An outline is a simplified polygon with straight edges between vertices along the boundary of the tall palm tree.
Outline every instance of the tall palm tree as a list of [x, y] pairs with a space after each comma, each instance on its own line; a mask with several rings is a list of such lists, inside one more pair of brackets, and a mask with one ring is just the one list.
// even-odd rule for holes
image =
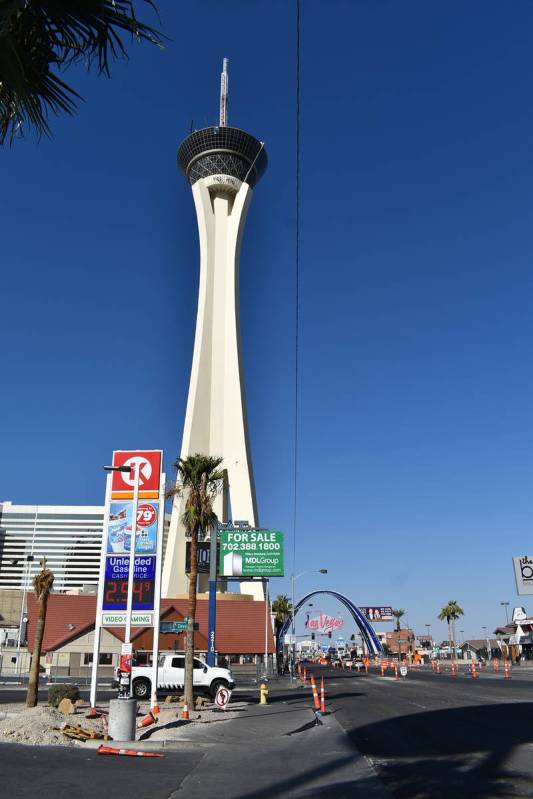
[[185, 509], [181, 520], [185, 528], [186, 534], [191, 540], [188, 623], [186, 641], [184, 687], [185, 702], [189, 708], [193, 707], [194, 628], [195, 621], [197, 596], [197, 547], [199, 536], [213, 530], [217, 520], [213, 507], [214, 499], [221, 489], [224, 478], [224, 471], [218, 468], [224, 458], [195, 454], [178, 460], [173, 464], [177, 471], [176, 485], [168, 492], [168, 496], [183, 495], [185, 499]]
[[451, 648], [452, 656], [453, 658], [455, 655], [455, 622], [460, 616], [464, 615], [464, 611], [458, 604], [456, 600], [449, 600], [438, 615], [438, 619], [442, 621], [446, 619], [448, 626], [448, 640]]
[[395, 617], [396, 621], [395, 628], [396, 632], [400, 632], [401, 629], [400, 620], [403, 615], [405, 615], [405, 609], [399, 608], [401, 609], [393, 609], [391, 614]]
[[272, 603], [272, 613], [275, 614], [274, 622], [276, 643], [276, 655], [279, 656], [279, 637], [283, 624], [289, 617], [292, 611], [292, 604], [287, 595], [278, 595]]
[[36, 625], [31, 665], [26, 702], [27, 707], [35, 707], [37, 703], [39, 670], [41, 654], [45, 628], [48, 598], [52, 588], [54, 580], [54, 573], [46, 566], [46, 557], [41, 562], [41, 570], [33, 579], [34, 590], [39, 604], [39, 611]]
[[[146, 40], [162, 47], [161, 36], [151, 27], [137, 20], [133, 0], [0, 0], [0, 143], [24, 132], [25, 127], [35, 130], [40, 135], [51, 133], [48, 121], [49, 112], [74, 114], [81, 96], [60, 78], [58, 72], [76, 62], [82, 62], [89, 68], [95, 64], [98, 73], [110, 77], [110, 61], [119, 57], [127, 57], [127, 49], [121, 35], [128, 34], [137, 41]], [[156, 9], [152, 0], [143, 0], [149, 5]]]

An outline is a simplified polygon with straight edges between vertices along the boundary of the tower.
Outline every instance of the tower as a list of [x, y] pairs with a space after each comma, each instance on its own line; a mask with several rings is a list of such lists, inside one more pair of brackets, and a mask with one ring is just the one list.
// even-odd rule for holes
[[[197, 453], [224, 457], [222, 466], [227, 472], [227, 481], [222, 494], [216, 498], [216, 512], [220, 521], [227, 521], [229, 506], [233, 520], [245, 520], [252, 526], [259, 526], [249, 444], [240, 351], [239, 306], [239, 259], [245, 222], [254, 187], [266, 169], [267, 159], [264, 144], [242, 130], [227, 125], [228, 63], [225, 58], [221, 80], [219, 125], [195, 131], [184, 140], [178, 150], [178, 162], [191, 186], [196, 211], [200, 246], [200, 278], [194, 349], [181, 451], [181, 458]], [[170, 597], [188, 591], [185, 571], [186, 538], [181, 520], [185, 500], [176, 497], [173, 505], [162, 579], [163, 596]], [[262, 583], [249, 582], [244, 590], [258, 598], [263, 598]]]

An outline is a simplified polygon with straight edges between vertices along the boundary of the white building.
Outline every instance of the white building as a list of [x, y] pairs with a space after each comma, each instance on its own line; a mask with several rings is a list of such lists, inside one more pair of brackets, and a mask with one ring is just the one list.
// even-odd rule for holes
[[[0, 589], [32, 590], [32, 578], [39, 570], [41, 558], [46, 557], [48, 566], [55, 574], [53, 590], [57, 592], [74, 592], [84, 586], [98, 585], [98, 581], [103, 529], [104, 507], [97, 505], [86, 506], [76, 505], [16, 505], [8, 501], [0, 502]], [[165, 550], [171, 514], [165, 514], [163, 541], [163, 554]]]
[[[195, 453], [224, 457], [222, 465], [227, 477], [221, 493], [214, 501], [217, 518], [227, 523], [230, 511], [232, 519], [245, 521], [252, 527], [259, 526], [248, 433], [240, 348], [239, 295], [239, 270], [240, 252], [246, 218], [254, 187], [266, 169], [267, 159], [264, 144], [245, 131], [227, 125], [227, 63], [225, 59], [221, 82], [221, 111], [219, 124], [194, 131], [182, 143], [178, 152], [178, 161], [191, 187], [196, 210], [200, 244], [200, 268], [199, 293], [194, 350], [181, 452], [182, 459]], [[187, 580], [185, 567], [186, 535], [181, 521], [186, 497], [175, 498], [162, 580], [163, 594], [169, 597], [187, 592]], [[241, 583], [241, 591], [263, 599], [262, 581]], [[207, 583], [204, 578], [199, 584], [204, 591]]]
[[46, 556], [48, 566], [55, 574], [54, 590], [60, 592], [72, 591], [86, 585], [97, 585], [103, 530], [103, 506], [82, 506], [18, 505], [5, 501], [0, 504], [0, 589], [31, 589], [33, 576], [38, 572], [41, 559]]

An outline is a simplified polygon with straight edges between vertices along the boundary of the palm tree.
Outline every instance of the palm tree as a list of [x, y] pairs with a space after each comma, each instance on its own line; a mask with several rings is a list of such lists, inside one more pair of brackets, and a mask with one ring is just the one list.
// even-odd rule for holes
[[394, 609], [392, 610], [392, 614], [396, 619], [396, 624], [395, 628], [396, 632], [400, 632], [401, 628], [400, 624], [400, 620], [403, 615], [405, 615], [405, 609], [399, 608], [401, 609]]
[[220, 490], [224, 479], [224, 471], [218, 469], [223, 458], [196, 454], [176, 460], [175, 465], [178, 477], [175, 487], [168, 492], [168, 496], [185, 495], [185, 509], [181, 520], [185, 528], [186, 534], [191, 540], [191, 548], [189, 582], [189, 602], [185, 657], [184, 694], [186, 703], [189, 708], [193, 707], [194, 628], [196, 611], [197, 577], [197, 546], [200, 534], [205, 535], [208, 530], [212, 531], [218, 519], [213, 509], [213, 501]]
[[279, 656], [279, 638], [282, 627], [285, 621], [289, 618], [292, 611], [292, 604], [287, 595], [278, 595], [272, 603], [272, 613], [275, 614], [274, 624], [275, 628], [276, 648], [276, 655]]
[[[125, 32], [138, 41], [145, 40], [162, 47], [161, 37], [153, 28], [136, 19], [133, 0], [33, 0], [0, 0], [0, 143], [24, 132], [25, 125], [39, 134], [52, 135], [47, 119], [50, 112], [58, 116], [61, 112], [74, 114], [80, 95], [59, 77], [58, 72], [76, 62], [82, 62], [89, 68], [95, 65], [98, 73], [110, 77], [110, 60], [127, 56], [126, 46], [121, 37]], [[155, 9], [152, 0], [144, 1]]]
[[464, 615], [464, 611], [458, 604], [456, 600], [449, 600], [438, 615], [438, 619], [442, 621], [446, 619], [448, 626], [448, 640], [451, 648], [452, 656], [453, 658], [455, 655], [455, 628], [454, 623], [460, 616]]
[[40, 659], [44, 635], [48, 600], [54, 581], [54, 573], [46, 566], [46, 557], [41, 562], [41, 570], [33, 579], [34, 590], [39, 604], [39, 612], [36, 626], [26, 702], [26, 706], [30, 708], [36, 706], [37, 702]]

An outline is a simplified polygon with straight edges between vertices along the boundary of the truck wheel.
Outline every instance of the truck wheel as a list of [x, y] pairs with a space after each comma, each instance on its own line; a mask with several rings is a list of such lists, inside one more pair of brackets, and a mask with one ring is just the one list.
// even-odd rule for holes
[[217, 679], [212, 682], [210, 688], [210, 693], [213, 701], [217, 692], [220, 687], [228, 687], [228, 682], [222, 679]]
[[136, 678], [133, 683], [133, 694], [135, 698], [143, 700], [147, 698], [150, 694], [151, 684], [149, 680], [145, 678]]

